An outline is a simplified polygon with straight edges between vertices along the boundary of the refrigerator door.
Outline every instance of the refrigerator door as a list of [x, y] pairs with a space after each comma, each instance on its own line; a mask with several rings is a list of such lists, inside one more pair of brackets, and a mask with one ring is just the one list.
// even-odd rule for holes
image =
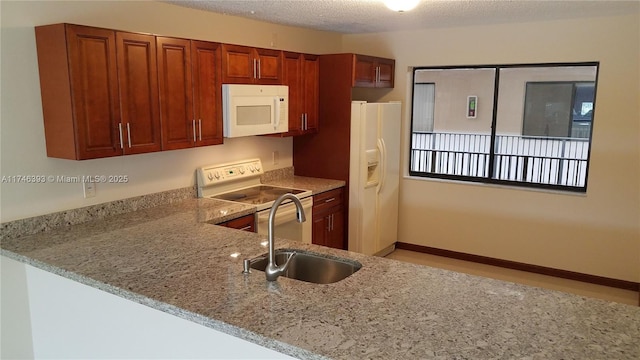
[[363, 139], [364, 135], [363, 130], [364, 118], [366, 111], [366, 103], [361, 101], [354, 101], [351, 108], [350, 147], [349, 196], [348, 223], [348, 250], [356, 252], [362, 252], [362, 243], [363, 236], [362, 232], [363, 216], [363, 195], [366, 182], [366, 178], [364, 175], [367, 171], [361, 158]]
[[385, 255], [388, 250], [397, 240], [397, 233], [400, 137], [400, 103], [378, 103], [352, 102], [349, 192], [349, 250], [369, 255]]
[[384, 255], [393, 250], [392, 246], [397, 240], [399, 186], [400, 174], [401, 104], [400, 102], [378, 104], [379, 119], [378, 124], [378, 139], [380, 150], [380, 178], [377, 190], [377, 237], [375, 254]]
[[363, 140], [360, 159], [361, 163], [360, 168], [366, 168], [365, 173], [366, 180], [364, 188], [360, 190], [362, 193], [362, 243], [360, 252], [370, 256], [377, 252], [378, 227], [379, 219], [377, 198], [379, 181], [381, 176], [380, 171], [380, 154], [378, 144], [379, 118], [379, 107], [375, 104], [364, 104], [364, 116], [362, 116], [361, 131], [363, 136]]

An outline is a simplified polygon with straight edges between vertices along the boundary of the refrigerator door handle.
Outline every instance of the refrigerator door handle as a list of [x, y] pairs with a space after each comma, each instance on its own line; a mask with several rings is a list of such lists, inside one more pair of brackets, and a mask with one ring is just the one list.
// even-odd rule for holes
[[387, 162], [386, 155], [387, 157], [386, 149], [386, 145], [383, 138], [378, 138], [377, 143], [378, 148], [380, 155], [378, 175], [379, 176], [378, 185], [375, 191], [379, 194], [384, 185], [386, 173], [386, 160]]

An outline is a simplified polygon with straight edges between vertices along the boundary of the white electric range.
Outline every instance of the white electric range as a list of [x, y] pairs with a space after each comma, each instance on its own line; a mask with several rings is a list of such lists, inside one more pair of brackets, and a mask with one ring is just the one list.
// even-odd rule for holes
[[236, 162], [205, 166], [197, 169], [197, 183], [198, 197], [243, 203], [256, 206], [256, 229], [259, 234], [268, 234], [268, 218], [271, 207], [276, 199], [283, 194], [290, 193], [299, 198], [304, 208], [307, 221], [298, 224], [296, 217], [296, 206], [289, 200], [284, 201], [276, 212], [275, 225], [275, 236], [300, 241], [304, 243], [311, 243], [312, 229], [311, 219], [313, 202], [312, 191], [308, 190], [283, 187], [261, 184], [260, 177], [264, 172], [260, 159], [250, 159]]

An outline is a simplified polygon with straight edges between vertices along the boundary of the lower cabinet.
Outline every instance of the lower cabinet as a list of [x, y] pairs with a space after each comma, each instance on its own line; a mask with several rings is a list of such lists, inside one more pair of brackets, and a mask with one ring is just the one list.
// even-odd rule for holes
[[329, 247], [341, 249], [345, 249], [344, 234], [345, 233], [344, 220], [345, 213], [344, 208], [344, 190], [341, 188], [314, 195], [313, 218], [313, 228], [312, 243]]
[[251, 215], [247, 215], [236, 219], [231, 220], [218, 224], [218, 225], [251, 232], [256, 232], [255, 223], [255, 217], [252, 213]]

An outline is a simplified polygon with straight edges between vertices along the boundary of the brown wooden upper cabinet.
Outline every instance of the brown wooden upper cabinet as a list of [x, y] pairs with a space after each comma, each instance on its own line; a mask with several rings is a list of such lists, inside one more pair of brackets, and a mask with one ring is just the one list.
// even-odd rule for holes
[[222, 83], [251, 84], [282, 85], [282, 51], [278, 50], [247, 47], [238, 45], [222, 44]]
[[366, 87], [389, 88], [394, 88], [395, 60], [355, 54], [353, 60], [354, 64], [353, 75], [354, 73], [353, 83], [353, 87]]
[[56, 24], [35, 27], [47, 153], [49, 157], [80, 160], [159, 151], [195, 146], [219, 144], [223, 142], [220, 85], [220, 45], [215, 43], [156, 37], [152, 35], [124, 32], [114, 30], [68, 24]]
[[316, 132], [318, 129], [318, 106], [319, 84], [319, 57], [315, 55], [287, 52], [283, 52], [283, 83], [289, 87], [289, 131], [281, 136], [293, 136]]
[[163, 135], [163, 150], [170, 150], [209, 145], [221, 144], [223, 140], [221, 107], [220, 56], [220, 44], [179, 38], [157, 37], [158, 74], [160, 95], [160, 104]]
[[160, 129], [157, 94], [155, 44], [152, 36], [134, 34], [105, 29], [67, 24], [55, 24], [35, 28], [47, 152], [50, 157], [81, 160], [160, 150]]

